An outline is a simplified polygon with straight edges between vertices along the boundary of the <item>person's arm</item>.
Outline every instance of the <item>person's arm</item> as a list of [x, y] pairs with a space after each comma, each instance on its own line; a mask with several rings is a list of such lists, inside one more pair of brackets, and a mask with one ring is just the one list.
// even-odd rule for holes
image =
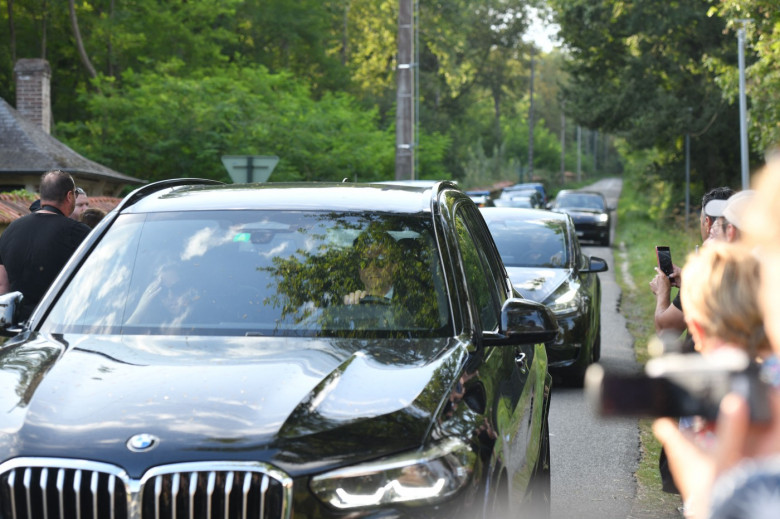
[[683, 312], [671, 303], [671, 289], [672, 283], [669, 278], [655, 267], [657, 274], [650, 283], [651, 290], [656, 295], [656, 306], [654, 316], [654, 321], [656, 332], [660, 332], [664, 330], [672, 330], [681, 334], [686, 328]]
[[[759, 466], [744, 465], [743, 462], [749, 459], [761, 460], [780, 455], [780, 393], [777, 389], [770, 391], [771, 420], [767, 423], [751, 424], [749, 406], [743, 397], [736, 394], [727, 395], [720, 403], [714, 452], [706, 453], [700, 449], [689, 439], [684, 436], [673, 420], [666, 417], [653, 422], [653, 433], [666, 451], [670, 469], [677, 487], [695, 519], [704, 519], [709, 517], [711, 502], [712, 488], [725, 478], [728, 487], [730, 471], [736, 467], [744, 467], [745, 470], [759, 472], [763, 469]], [[728, 503], [730, 495], [719, 495], [720, 500]], [[762, 498], [761, 493], [756, 493], [757, 498]], [[761, 485], [761, 479], [756, 482]]]
[[10, 292], [10, 282], [8, 278], [7, 272], [4, 265], [0, 264], [0, 295]]
[[654, 421], [652, 426], [654, 434], [666, 452], [669, 468], [686, 508], [686, 517], [692, 517], [696, 519], [703, 519], [707, 517], [710, 491], [716, 472], [716, 463], [714, 457], [705, 453], [689, 438], [680, 431], [677, 422], [669, 418], [662, 418]]

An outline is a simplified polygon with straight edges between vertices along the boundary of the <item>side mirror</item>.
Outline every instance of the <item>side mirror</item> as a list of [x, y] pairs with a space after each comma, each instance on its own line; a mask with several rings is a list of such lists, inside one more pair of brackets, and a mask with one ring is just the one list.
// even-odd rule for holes
[[16, 291], [0, 295], [0, 335], [7, 336], [12, 336], [17, 334], [19, 330], [17, 326], [17, 318], [18, 310], [24, 295], [20, 292]]
[[490, 333], [485, 333], [486, 344], [493, 346], [544, 343], [554, 341], [559, 331], [557, 321], [553, 313], [543, 304], [524, 299], [513, 298], [507, 300], [502, 307], [500, 330], [498, 334]]
[[608, 270], [608, 266], [607, 262], [603, 259], [598, 257], [593, 256], [589, 258], [589, 262], [588, 267], [580, 270], [581, 273], [594, 273], [603, 272]]

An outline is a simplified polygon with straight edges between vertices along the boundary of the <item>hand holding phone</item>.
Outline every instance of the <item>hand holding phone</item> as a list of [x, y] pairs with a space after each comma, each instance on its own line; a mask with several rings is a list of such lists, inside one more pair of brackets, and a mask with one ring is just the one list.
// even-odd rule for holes
[[656, 251], [658, 266], [661, 271], [669, 278], [674, 272], [674, 267], [672, 261], [670, 249], [668, 246], [656, 246]]

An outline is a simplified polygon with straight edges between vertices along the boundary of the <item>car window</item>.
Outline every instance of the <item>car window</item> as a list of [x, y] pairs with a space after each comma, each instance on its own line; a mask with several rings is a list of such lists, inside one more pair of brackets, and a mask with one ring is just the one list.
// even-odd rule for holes
[[605, 206], [602, 198], [595, 195], [573, 193], [571, 194], [560, 194], [555, 203], [560, 207], [588, 209], [603, 210]]
[[490, 331], [497, 330], [499, 325], [500, 308], [506, 298], [505, 293], [503, 270], [496, 262], [492, 255], [492, 250], [485, 238], [489, 234], [470, 211], [470, 207], [459, 206], [455, 216], [455, 226], [469, 293], [479, 314], [483, 330]]
[[487, 223], [504, 264], [510, 267], [532, 267], [563, 268], [569, 264], [569, 256], [566, 245], [566, 237], [563, 226], [553, 220], [523, 220], [511, 218], [495, 217], [487, 217]]
[[281, 335], [343, 336], [358, 337], [385, 336], [419, 337], [448, 335], [450, 311], [430, 217], [331, 212], [271, 211], [200, 211], [120, 216], [77, 271], [41, 327], [52, 333]]

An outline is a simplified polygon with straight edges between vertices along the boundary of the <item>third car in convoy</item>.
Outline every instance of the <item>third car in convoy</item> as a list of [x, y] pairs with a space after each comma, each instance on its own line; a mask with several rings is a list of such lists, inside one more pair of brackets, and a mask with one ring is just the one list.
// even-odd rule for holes
[[583, 240], [595, 241], [604, 246], [608, 246], [610, 242], [610, 213], [612, 209], [607, 203], [603, 195], [597, 191], [574, 190], [562, 190], [557, 195], [555, 199], [549, 206], [552, 211], [568, 214], [572, 219], [578, 237]]
[[607, 263], [600, 258], [586, 256], [582, 251], [570, 217], [566, 214], [539, 210], [511, 208], [482, 208], [481, 210], [491, 232], [514, 287], [525, 298], [546, 304], [556, 315], [560, 331], [557, 339], [547, 345], [550, 369], [574, 385], [581, 386], [586, 367], [600, 358], [600, 311], [601, 289], [597, 273], [607, 270]]

